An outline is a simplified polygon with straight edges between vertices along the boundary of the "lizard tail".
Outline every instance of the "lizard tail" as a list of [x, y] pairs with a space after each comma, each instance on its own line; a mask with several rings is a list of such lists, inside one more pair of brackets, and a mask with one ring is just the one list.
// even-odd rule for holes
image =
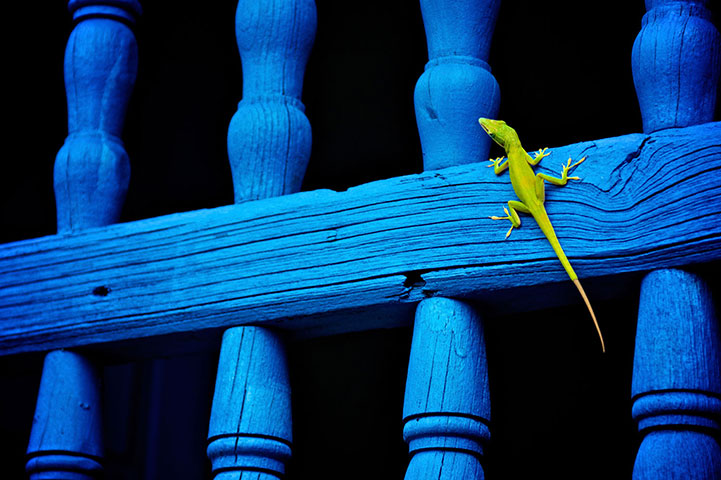
[[561, 247], [549, 218], [545, 210], [542, 206], [540, 209], [533, 209], [532, 214], [544, 234], [547, 238], [550, 244], [570, 278], [580, 293], [585, 303], [592, 318], [600, 339], [603, 353], [605, 350], [605, 345], [599, 325], [589, 300], [562, 248]]
[[600, 328], [593, 310], [589, 300], [579, 280], [577, 279], [573, 279], [573, 283], [577, 288], [583, 299], [592, 317], [595, 326], [599, 336], [603, 352], [605, 353], [605, 345], [603, 337]]

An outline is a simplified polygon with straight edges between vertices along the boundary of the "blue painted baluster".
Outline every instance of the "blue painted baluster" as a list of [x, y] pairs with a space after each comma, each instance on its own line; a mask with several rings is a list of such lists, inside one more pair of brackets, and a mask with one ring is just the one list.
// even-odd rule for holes
[[[236, 35], [243, 67], [243, 97], [230, 124], [228, 134], [228, 153], [232, 171], [236, 203], [297, 192], [301, 185], [311, 150], [311, 129], [300, 100], [304, 71], [316, 31], [316, 10], [314, 0], [288, 0], [271, 2], [260, 0], [240, 0], [236, 14]], [[286, 461], [290, 458], [292, 437], [289, 382], [283, 343], [275, 332], [262, 327], [236, 327], [226, 331], [223, 337], [208, 437], [208, 456], [216, 479], [239, 479], [244, 473], [253, 475], [253, 479], [275, 479], [284, 474]]]
[[54, 351], [46, 354], [27, 454], [26, 470], [32, 480], [57, 479], [88, 480], [102, 477], [102, 465], [103, 447], [101, 421], [102, 411], [100, 392], [101, 379], [98, 370], [91, 361], [76, 353], [65, 351]]
[[644, 132], [649, 133], [668, 127], [683, 127], [712, 121], [716, 102], [721, 58], [721, 44], [719, 32], [711, 22], [711, 12], [706, 8], [707, 0], [646, 0], [647, 13], [643, 16], [642, 27], [633, 46], [632, 60], [633, 76], [642, 115]]
[[[469, 305], [461, 301], [437, 297], [421, 301], [416, 312], [405, 394], [403, 436], [408, 443], [411, 457], [405, 478], [409, 480], [430, 479], [484, 479], [482, 462], [483, 446], [489, 440], [490, 402], [483, 327], [480, 315]], [[416, 85], [414, 98], [425, 171], [472, 162], [486, 161], [491, 144], [478, 125], [478, 117], [496, 118], [500, 96], [499, 88], [486, 61], [500, 1], [469, 0], [461, 1], [420, 0], [428, 44], [429, 62]]]
[[284, 474], [286, 461], [290, 458], [292, 441], [290, 391], [284, 346], [278, 335], [267, 329], [259, 327], [242, 327], [229, 329], [224, 333], [210, 420], [208, 453], [216, 479], [238, 479], [242, 472], [257, 472], [259, 476], [253, 478], [276, 478]]
[[484, 474], [481, 462], [485, 444], [489, 438], [490, 403], [484, 333], [481, 318], [470, 305], [456, 300], [441, 298], [433, 298], [421, 301], [416, 312], [403, 411], [404, 420], [403, 435], [408, 444], [411, 457], [405, 478], [409, 480], [432, 479], [483, 479]]
[[632, 414], [644, 436], [635, 462], [633, 478], [639, 480], [666, 478], [703, 479], [721, 479], [721, 448], [714, 438], [721, 434], [721, 343], [719, 326], [708, 289], [702, 280], [696, 276], [682, 271], [669, 269], [652, 272], [644, 280], [642, 284], [635, 352], [632, 392], [633, 400]]
[[499, 108], [500, 90], [487, 62], [493, 32], [500, 0], [420, 0], [428, 45], [429, 61], [416, 85], [414, 96], [416, 116], [423, 153], [424, 169], [431, 170], [462, 164], [487, 160], [491, 140], [478, 126], [478, 117], [495, 118]]
[[[637, 480], [664, 478], [721, 479], [721, 449], [713, 437], [719, 435], [721, 412], [721, 344], [718, 325], [709, 291], [700, 278], [682, 271], [669, 269], [652, 272], [643, 280], [640, 302], [634, 361], [632, 413], [643, 436], [634, 467], [633, 477]], [[647, 0], [643, 25], [634, 45], [632, 67], [643, 120], [644, 132], [649, 133], [663, 128], [687, 126], [711, 121], [716, 98], [721, 52], [719, 33], [711, 23], [705, 1], [679, 1]]]
[[305, 115], [301, 97], [304, 71], [313, 42], [316, 28], [316, 8], [313, 0], [286, 0], [271, 2], [259, 0], [240, 0], [236, 12], [236, 36], [243, 69], [243, 96], [231, 121], [228, 133], [228, 153], [232, 171], [236, 203], [298, 192], [301, 186], [311, 151], [311, 127]]
[[[114, 223], [119, 217], [129, 180], [129, 162], [120, 137], [128, 101], [135, 80], [137, 65], [137, 46], [130, 26], [141, 12], [139, 2], [131, 0], [84, 1], [74, 0], [68, 3], [76, 24], [69, 38], [65, 56], [65, 79], [68, 109], [68, 137], [56, 157], [54, 175], [58, 232], [63, 233]], [[98, 478], [102, 472], [101, 458], [103, 454], [101, 427], [100, 379], [97, 368], [89, 360], [74, 352], [54, 351], [46, 355], [28, 449], [28, 461], [26, 467], [31, 479], [59, 478], [76, 480]], [[112, 278], [102, 284], [112, 290]], [[98, 297], [98, 301], [106, 301], [105, 297]]]
[[57, 210], [58, 229], [60, 233], [111, 224], [118, 220], [129, 182], [130, 164], [121, 139], [126, 110], [135, 80], [137, 68], [137, 44], [130, 26], [140, 11], [140, 4], [135, 0], [114, 1], [71, 0], [69, 7], [77, 24], [70, 36], [65, 55], [65, 77], [68, 106], [68, 136], [55, 159], [54, 180]]

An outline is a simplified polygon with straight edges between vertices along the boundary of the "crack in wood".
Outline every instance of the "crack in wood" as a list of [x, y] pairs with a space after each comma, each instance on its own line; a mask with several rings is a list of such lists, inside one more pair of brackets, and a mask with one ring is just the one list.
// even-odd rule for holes
[[[533, 309], [553, 301], [548, 290], [540, 287], [567, 279], [544, 237], [530, 219], [506, 241], [497, 223], [487, 220], [511, 192], [506, 179], [498, 179], [481, 164], [467, 164], [446, 169], [380, 181], [351, 188], [346, 192], [316, 191], [157, 218], [0, 245], [0, 354], [111, 343], [175, 333], [200, 334], [244, 323], [271, 324], [298, 334], [310, 327], [314, 336], [404, 323], [392, 315], [406, 315], [412, 303], [434, 295], [482, 301], [488, 308], [503, 302], [501, 293], [523, 288]], [[593, 289], [593, 278], [721, 260], [721, 209], [716, 208], [721, 191], [717, 173], [721, 167], [721, 122], [692, 127], [664, 130], [648, 136], [636, 134], [555, 148], [552, 155], [565, 159], [582, 151], [590, 157], [580, 168], [583, 180], [562, 189], [549, 189], [548, 210], [563, 246], [580, 277]]]

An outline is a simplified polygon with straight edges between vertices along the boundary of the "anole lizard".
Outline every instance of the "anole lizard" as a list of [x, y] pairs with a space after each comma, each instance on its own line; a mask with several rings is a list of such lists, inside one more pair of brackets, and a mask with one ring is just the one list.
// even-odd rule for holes
[[587, 296], [561, 247], [544, 207], [545, 191], [544, 180], [559, 186], [564, 186], [569, 179], [578, 181], [579, 177], [568, 177], [568, 171], [584, 161], [585, 157], [572, 164], [571, 158], [563, 166], [561, 178], [554, 177], [541, 173], [535, 174], [531, 166], [537, 165], [541, 159], [549, 155], [544, 148], [535, 153], [533, 158], [524, 150], [515, 130], [502, 121], [480, 118], [479, 122], [487, 134], [504, 149], [508, 158], [506, 162], [502, 163], [504, 156], [489, 160], [497, 176], [508, 168], [514, 191], [520, 201], [508, 201], [508, 209], [504, 208], [506, 216], [502, 217], [492, 216], [492, 220], [510, 220], [511, 226], [506, 235], [507, 239], [513, 229], [520, 227], [521, 222], [517, 211], [532, 215], [543, 232], [570, 278], [580, 293], [591, 315], [600, 338], [602, 349], [605, 353], [605, 344], [595, 315]]

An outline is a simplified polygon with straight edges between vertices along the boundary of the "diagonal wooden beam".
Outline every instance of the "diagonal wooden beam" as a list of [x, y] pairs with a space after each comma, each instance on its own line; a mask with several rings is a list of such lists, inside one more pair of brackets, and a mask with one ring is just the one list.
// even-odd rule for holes
[[[476, 299], [505, 311], [579, 301], [569, 281], [568, 291], [538, 287], [568, 279], [540, 230], [525, 216], [523, 227], [504, 241], [507, 224], [489, 220], [514, 196], [507, 177], [496, 177], [482, 162], [361, 185], [344, 192], [322, 190], [98, 228], [71, 235], [59, 235], [0, 245], [0, 353], [4, 354], [116, 342], [183, 332], [196, 335], [239, 324], [275, 325], [311, 336], [402, 324], [411, 304], [432, 295]], [[547, 208], [561, 242], [579, 276], [593, 284], [593, 278], [721, 259], [721, 122], [686, 128], [665, 130], [651, 135], [636, 134], [558, 147], [541, 163], [555, 175], [566, 158], [589, 158], [574, 172], [583, 178], [562, 188], [547, 187]], [[508, 305], [502, 292], [531, 286], [523, 292], [525, 305]]]

